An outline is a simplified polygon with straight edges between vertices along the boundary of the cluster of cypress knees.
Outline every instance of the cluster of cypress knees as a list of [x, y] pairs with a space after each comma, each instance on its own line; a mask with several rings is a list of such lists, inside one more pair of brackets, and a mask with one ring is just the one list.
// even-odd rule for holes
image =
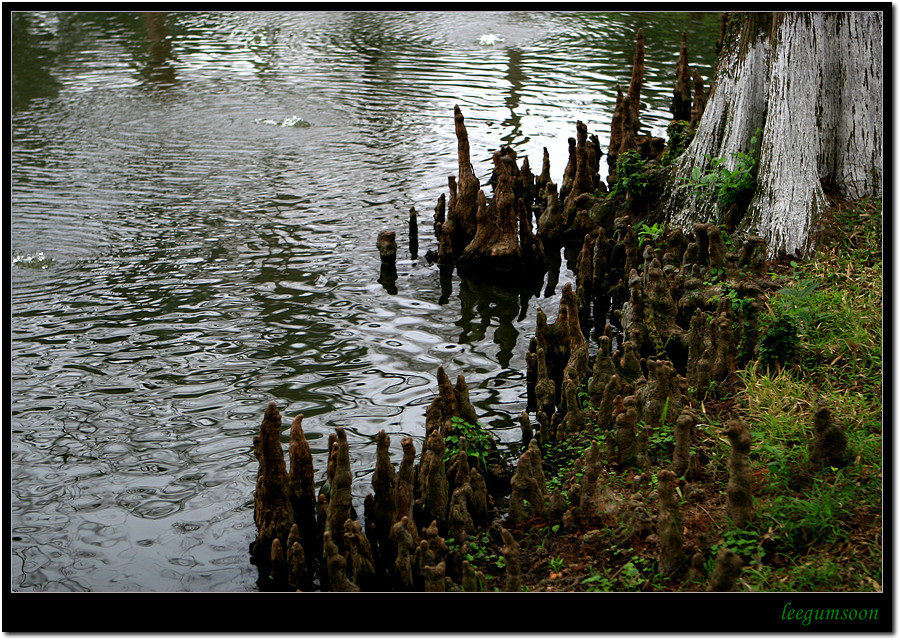
[[[568, 245], [574, 258], [575, 285], [564, 285], [556, 319], [551, 324], [541, 308], [526, 358], [527, 405], [520, 416], [523, 450], [511, 465], [494, 443], [490, 457], [474, 455], [459, 424], [479, 422], [463, 374], [452, 384], [442, 366], [437, 371], [438, 393], [426, 410], [425, 438], [417, 461], [413, 438], [401, 438], [403, 456], [397, 471], [389, 460], [390, 437], [382, 430], [376, 435], [376, 463], [361, 523], [352, 501], [352, 475], [346, 431], [340, 426], [329, 436], [326, 478], [317, 491], [313, 459], [298, 414], [290, 425], [289, 467], [281, 443], [282, 417], [272, 401], [253, 444], [259, 467], [253, 505], [257, 536], [250, 549], [263, 588], [287, 590], [376, 591], [474, 591], [482, 589], [483, 577], [465, 558], [467, 537], [485, 531], [503, 546], [506, 591], [522, 589], [522, 560], [514, 531], [533, 517], [558, 524], [565, 531], [589, 531], [606, 523], [620, 527], [623, 543], [656, 531], [660, 574], [705, 565], [704, 554], [686, 549], [676, 478], [698, 484], [705, 479], [700, 459], [691, 452], [698, 418], [696, 407], [709, 388], [755, 358], [761, 295], [776, 285], [767, 279], [766, 248], [761, 238], [749, 237], [729, 249], [717, 225], [697, 222], [690, 230], [675, 228], [642, 245], [634, 226], [637, 203], [600, 195], [606, 188], [599, 176], [600, 144], [579, 121], [560, 190], [550, 179], [546, 149], [542, 174], [534, 178], [526, 160], [518, 167], [514, 150], [504, 146], [494, 154], [493, 198], [488, 202], [472, 170], [463, 115], [455, 108], [460, 177], [449, 179], [449, 203], [441, 193], [435, 213], [436, 251], [430, 256], [440, 267], [500, 274], [546, 271], [548, 253]], [[615, 156], [632, 148], [652, 162], [666, 149], [665, 140], [636, 136], [638, 100], [643, 69], [643, 33], [639, 30], [632, 83], [626, 95], [620, 89], [608, 157], [615, 184]], [[751, 439], [748, 424], [735, 415], [723, 430], [731, 445], [726, 492], [726, 513], [738, 528], [754, 518], [749, 458]], [[645, 504], [640, 493], [618, 498], [607, 484], [609, 470], [634, 469], [645, 482], [649, 472], [648, 441], [652, 430], [672, 430], [675, 444], [670, 465], [658, 472], [657, 504]], [[568, 475], [566, 491], [548, 489], [542, 465], [542, 449], [578, 435], [604, 431], [605, 451], [594, 439]], [[845, 464], [847, 440], [843, 427], [824, 406], [816, 415], [809, 463], [814, 470]], [[698, 121], [705, 96], [697, 72], [693, 104], [686, 88], [689, 71], [684, 37], [672, 113]], [[741, 568], [741, 558], [722, 546], [707, 588], [714, 591], [733, 590]], [[397, 249], [393, 232], [381, 232], [378, 241], [384, 268], [391, 268]], [[456, 454], [447, 455], [448, 442], [459, 443]]]

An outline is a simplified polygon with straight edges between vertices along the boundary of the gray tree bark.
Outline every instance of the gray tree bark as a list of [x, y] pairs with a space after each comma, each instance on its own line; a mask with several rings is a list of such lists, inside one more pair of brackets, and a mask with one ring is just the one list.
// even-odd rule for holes
[[714, 84], [694, 140], [674, 165], [674, 179], [667, 185], [662, 212], [668, 222], [678, 225], [693, 222], [721, 222], [712, 188], [696, 195], [682, 185], [696, 167], [709, 168], [710, 158], [725, 158], [728, 169], [735, 169], [736, 161], [732, 154], [749, 152], [751, 137], [762, 128], [756, 190], [738, 227], [738, 233], [758, 234], [767, 240], [769, 255], [790, 254], [802, 256], [815, 246], [819, 219], [828, 202], [823, 186], [838, 196], [852, 201], [868, 196], [881, 198], [883, 179], [883, 12], [793, 12], [747, 14], [730, 24], [717, 71]]

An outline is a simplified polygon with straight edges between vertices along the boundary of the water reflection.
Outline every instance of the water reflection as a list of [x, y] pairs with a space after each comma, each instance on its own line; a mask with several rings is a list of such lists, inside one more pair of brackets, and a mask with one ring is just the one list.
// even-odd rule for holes
[[168, 12], [146, 12], [142, 15], [147, 34], [146, 39], [150, 43], [148, 48], [149, 58], [143, 71], [144, 75], [149, 81], [162, 86], [173, 84], [175, 80], [175, 69], [169, 61], [172, 55], [172, 40], [166, 23]]
[[505, 78], [509, 85], [509, 90], [504, 99], [505, 104], [511, 114], [503, 121], [502, 125], [512, 130], [500, 139], [506, 145], [511, 145], [515, 142], [525, 143], [529, 140], [526, 135], [522, 140], [518, 140], [522, 134], [521, 127], [521, 119], [518, 113], [520, 102], [520, 93], [524, 85], [524, 75], [522, 65], [522, 52], [516, 48], [508, 48], [507, 53], [509, 59]]
[[51, 71], [58, 55], [54, 49], [54, 36], [46, 24], [42, 24], [40, 17], [22, 11], [12, 11], [10, 15], [10, 26], [11, 60], [9, 66], [10, 71], [11, 105], [14, 111], [26, 108], [31, 101], [40, 98], [54, 98], [58, 93], [60, 84]]
[[539, 294], [542, 280], [536, 278], [523, 280], [512, 286], [508, 284], [503, 285], [483, 280], [478, 280], [463, 275], [460, 279], [459, 297], [460, 303], [460, 318], [456, 323], [462, 330], [459, 336], [460, 345], [483, 341], [495, 318], [498, 324], [491, 340], [501, 348], [497, 354], [498, 364], [504, 369], [508, 368], [520, 333], [513, 323], [525, 319], [529, 308], [529, 300]]
[[397, 282], [398, 275], [396, 265], [392, 263], [389, 264], [384, 262], [381, 264], [379, 276], [377, 282], [382, 285], [387, 293], [391, 295], [395, 295], [398, 293]]
[[[303, 412], [322, 479], [329, 429], [339, 424], [350, 429], [357, 498], [364, 496], [374, 463], [373, 435], [380, 429], [420, 439], [439, 364], [466, 377], [476, 409], [510, 443], [520, 436], [511, 418], [524, 408], [524, 354], [538, 305], [555, 318], [560, 280], [572, 277], [557, 254], [546, 280], [506, 289], [477, 282], [415, 259], [398, 261], [396, 272], [382, 273], [374, 238], [380, 228], [407, 229], [410, 205], [422, 211], [421, 229], [430, 229], [430, 212], [457, 166], [452, 106], [464, 104], [477, 174], [490, 175], [490, 151], [506, 141], [535, 161], [548, 146], [555, 182], [564, 170], [575, 120], [582, 119], [605, 145], [615, 81], [628, 79], [636, 25], [647, 33], [646, 121], [651, 126], [665, 125], [682, 29], [707, 78], [719, 21], [685, 14], [581, 14], [566, 12], [266, 12], [14, 12], [10, 25], [12, 62], [11, 175], [11, 372], [12, 584], [18, 590], [250, 590], [257, 578], [245, 552], [254, 535], [252, 494], [257, 466], [250, 445], [267, 402], [274, 399], [286, 419]], [[494, 48], [478, 44], [486, 32], [503, 37]], [[434, 247], [433, 233], [420, 234], [421, 254]], [[391, 455], [399, 462], [399, 438], [393, 438]]]

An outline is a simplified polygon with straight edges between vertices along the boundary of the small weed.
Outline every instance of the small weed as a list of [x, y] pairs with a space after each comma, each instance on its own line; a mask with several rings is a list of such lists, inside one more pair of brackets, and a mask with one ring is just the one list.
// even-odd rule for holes
[[758, 160], [758, 145], [761, 129], [757, 129], [756, 135], [752, 136], [750, 149], [747, 153], [740, 152], [731, 154], [735, 161], [735, 169], [727, 168], [725, 158], [714, 158], [709, 155], [705, 156], [709, 162], [709, 168], [705, 170], [699, 166], [694, 169], [690, 178], [685, 180], [684, 186], [691, 188], [695, 196], [702, 193], [710, 187], [715, 191], [717, 204], [723, 212], [734, 204], [745, 209], [756, 187], [755, 172]]
[[494, 444], [491, 435], [485, 428], [478, 424], [472, 425], [459, 416], [452, 416], [452, 423], [454, 427], [452, 432], [445, 440], [446, 447], [444, 459], [446, 465], [460, 450], [462, 442], [461, 438], [465, 438], [467, 447], [466, 451], [468, 456], [476, 458], [482, 466], [482, 470], [487, 467], [488, 457], [494, 452]]
[[660, 158], [660, 163], [664, 166], [671, 164], [677, 157], [681, 155], [693, 139], [695, 133], [689, 131], [690, 122], [680, 120], [672, 120], [667, 127], [667, 135], [668, 141], [667, 148]]
[[590, 567], [588, 577], [582, 580], [581, 584], [586, 586], [586, 591], [591, 592], [605, 592], [614, 591], [615, 587], [615, 582], [593, 567]]
[[756, 531], [740, 529], [730, 529], [723, 534], [723, 543], [712, 546], [710, 555], [713, 563], [716, 553], [720, 547], [725, 547], [742, 557], [746, 561], [755, 560], [759, 563], [766, 554], [760, 545], [760, 536]]
[[645, 171], [645, 163], [638, 150], [631, 150], [619, 155], [616, 162], [616, 180], [608, 195], [612, 197], [619, 195], [629, 195], [633, 198], [638, 198], [644, 195], [646, 188], [649, 184], [649, 178]]
[[552, 572], [559, 574], [564, 568], [566, 564], [564, 559], [562, 556], [558, 556], [547, 561]]
[[760, 364], [767, 367], [777, 365], [782, 367], [794, 360], [795, 354], [800, 341], [798, 321], [790, 315], [784, 314], [776, 317], [770, 321], [758, 343], [758, 355]]
[[675, 442], [674, 431], [671, 426], [667, 428], [664, 423], [661, 426], [654, 428], [649, 438], [648, 447], [651, 458], [660, 462], [670, 460], [674, 449]]
[[648, 241], [655, 244], [662, 238], [665, 232], [665, 224], [661, 225], [658, 223], [654, 223], [653, 225], [649, 225], [642, 223], [637, 231], [639, 246], [640, 248]]

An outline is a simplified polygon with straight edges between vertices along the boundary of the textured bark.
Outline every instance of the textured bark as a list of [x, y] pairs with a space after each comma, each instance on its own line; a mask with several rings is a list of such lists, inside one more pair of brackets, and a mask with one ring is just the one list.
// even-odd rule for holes
[[725, 158], [725, 166], [734, 170], [737, 161], [732, 154], [749, 152], [756, 128], [762, 128], [756, 189], [737, 231], [762, 236], [768, 242], [768, 255], [805, 254], [815, 246], [818, 218], [827, 205], [823, 183], [843, 198], [881, 197], [883, 182], [883, 12], [791, 12], [736, 15], [728, 30], [737, 37], [724, 46], [714, 82], [694, 140], [675, 165], [674, 175], [662, 197], [662, 212], [670, 223], [681, 226], [693, 220], [716, 221], [719, 214], [712, 193], [694, 194], [678, 185], [697, 167], [708, 168], [709, 158]]
[[536, 441], [532, 440], [526, 450], [520, 457], [516, 467], [516, 471], [511, 480], [511, 494], [509, 500], [509, 515], [512, 523], [518, 523], [531, 516], [538, 516], [542, 517], [546, 515], [546, 503], [549, 499], [549, 492], [546, 486], [541, 463], [540, 452]]
[[[541, 442], [546, 443], [554, 441], [555, 437], [551, 430], [551, 420], [555, 413], [556, 403], [556, 385], [549, 376], [547, 367], [545, 349], [537, 347], [536, 360], [537, 379], [535, 391], [536, 399], [536, 415], [539, 425]], [[539, 307], [538, 311], [539, 317], [543, 312]]]
[[395, 263], [398, 249], [396, 241], [396, 232], [388, 230], [381, 230], [378, 235], [376, 245], [380, 255], [382, 263], [391, 264]]
[[437, 429], [446, 438], [453, 430], [452, 417], [460, 415], [459, 403], [453, 387], [443, 367], [439, 366], [437, 371], [438, 393], [426, 410], [426, 435]]
[[675, 474], [666, 468], [658, 473], [658, 489], [660, 504], [658, 524], [660, 543], [659, 570], [663, 575], [672, 573], [684, 561], [682, 520], [679, 502], [675, 489]]
[[733, 520], [736, 527], [743, 528], [752, 518], [754, 513], [751, 489], [751, 475], [749, 461], [751, 437], [748, 425], [739, 418], [730, 420], [725, 430], [725, 434], [729, 439], [731, 446], [731, 453], [728, 460], [729, 478], [727, 489], [726, 512]]
[[445, 572], [447, 567], [443, 561], [433, 566], [425, 566], [422, 571], [425, 582], [425, 592], [442, 592], [446, 591]]
[[617, 511], [617, 507], [614, 496], [602, 476], [603, 472], [602, 452], [597, 441], [592, 439], [590, 446], [584, 453], [584, 471], [581, 482], [581, 491], [578, 501], [578, 511], [582, 522], [589, 526], [597, 523], [606, 516], [611, 520]]
[[692, 75], [694, 86], [694, 97], [690, 112], [689, 132], [694, 132], [702, 118], [706, 105], [707, 95], [705, 91], [703, 79], [696, 69], [692, 69]]
[[[401, 441], [403, 456], [396, 479], [396, 507], [397, 519], [407, 518], [412, 522], [413, 516], [415, 477], [415, 447], [411, 437], [403, 437]], [[415, 534], [414, 524], [411, 533]]]
[[475, 592], [479, 591], [479, 580], [483, 581], [484, 575], [482, 572], [477, 572], [470, 564], [467, 559], [462, 562], [462, 590], [465, 592]]
[[416, 544], [410, 532], [410, 528], [414, 528], [407, 516], [403, 516], [400, 521], [392, 525], [391, 538], [394, 543], [396, 552], [392, 584], [395, 591], [410, 591], [413, 587], [412, 560]]
[[334, 474], [329, 495], [326, 519], [326, 531], [331, 533], [332, 543], [338, 546], [343, 553], [344, 531], [344, 524], [351, 515], [352, 501], [351, 489], [352, 475], [350, 464], [349, 447], [344, 427], [335, 427], [336, 440], [332, 448], [332, 454], [334, 458]]
[[624, 114], [624, 95], [622, 91], [621, 86], [617, 84], [616, 87], [617, 93], [616, 104], [611, 122], [610, 140], [607, 159], [611, 175], [615, 174], [615, 168], [617, 159], [622, 142], [625, 115]]
[[504, 544], [501, 551], [506, 562], [506, 577], [504, 591], [509, 592], [517, 592], [521, 591], [522, 582], [522, 575], [521, 556], [519, 546], [511, 533], [504, 528], [501, 528], [501, 536]]
[[418, 254], [418, 215], [414, 206], [410, 207], [409, 222], [409, 248], [412, 259], [416, 258]]
[[373, 507], [377, 542], [380, 549], [388, 548], [391, 527], [398, 518], [397, 513], [396, 477], [390, 460], [389, 451], [390, 440], [383, 428], [376, 435], [376, 464], [372, 479], [372, 485], [374, 492], [374, 503]]
[[468, 386], [462, 374], [459, 374], [454, 389], [454, 394], [456, 398], [459, 414], [460, 417], [473, 426], [478, 423], [478, 417], [474, 407], [471, 403]]
[[274, 402], [269, 402], [259, 433], [253, 438], [253, 446], [259, 465], [254, 496], [254, 517], [257, 528], [257, 543], [261, 545], [260, 552], [267, 554], [273, 540], [277, 538], [286, 539], [293, 524], [288, 474], [280, 439], [282, 425], [281, 416]]
[[673, 459], [672, 468], [674, 473], [679, 476], [684, 475], [688, 470], [691, 458], [691, 454], [690, 450], [693, 433], [697, 418], [695, 414], [689, 409], [684, 409], [677, 419], [674, 432], [675, 444], [673, 454]]
[[447, 222], [450, 226], [449, 230], [455, 246], [464, 247], [474, 237], [477, 226], [476, 216], [477, 206], [476, 200], [479, 189], [479, 183], [471, 163], [469, 141], [463, 115], [459, 107], [455, 105], [454, 110], [455, 130], [458, 143], [458, 158], [459, 176], [458, 181], [455, 185], [451, 184], [451, 195]]
[[446, 528], [448, 505], [449, 507], [449, 486], [443, 460], [446, 447], [444, 440], [439, 430], [433, 430], [426, 439], [420, 470], [420, 485], [422, 489], [422, 502], [425, 515], [440, 523], [442, 529]]
[[814, 436], [809, 446], [809, 468], [812, 473], [831, 467], [844, 467], [848, 462], [848, 455], [847, 448], [848, 440], [844, 425], [839, 421], [833, 418], [830, 410], [823, 406], [817, 409], [814, 416]]
[[[291, 424], [289, 454], [290, 464], [289, 489], [295, 527], [299, 528], [300, 539], [307, 553], [313, 556], [317, 555], [321, 548], [316, 520], [316, 493], [312, 455], [302, 427], [303, 414], [298, 414]], [[291, 546], [290, 541], [287, 548], [290, 554]]]
[[559, 190], [559, 196], [562, 201], [565, 202], [574, 182], [576, 172], [577, 160], [577, 142], [575, 138], [568, 138], [568, 160], [564, 172], [562, 181]]
[[579, 120], [576, 124], [577, 137], [574, 152], [574, 171], [571, 184], [565, 196], [564, 210], [568, 225], [571, 225], [574, 214], [575, 201], [578, 196], [593, 191], [592, 177], [593, 173], [588, 161], [588, 136], [586, 124]]
[[724, 547], [720, 547], [717, 553], [715, 565], [712, 575], [707, 586], [707, 592], [729, 592], [735, 590], [735, 584], [739, 576], [744, 563], [739, 556], [730, 550]]
[[517, 155], [510, 147], [504, 146], [493, 154], [495, 188], [491, 200], [487, 202], [484, 192], [479, 190], [477, 194], [476, 232], [459, 257], [457, 266], [461, 269], [476, 270], [483, 275], [488, 272], [519, 277], [522, 268], [541, 268], [544, 264], [544, 256], [538, 240], [531, 231], [530, 216], [525, 200], [525, 192], [533, 189], [526, 164], [527, 176], [516, 165]]
[[350, 563], [354, 582], [361, 590], [368, 591], [374, 590], [376, 586], [376, 577], [375, 562], [369, 541], [363, 533], [361, 525], [355, 520], [346, 520], [344, 531], [345, 547], [349, 549], [350, 555]]

